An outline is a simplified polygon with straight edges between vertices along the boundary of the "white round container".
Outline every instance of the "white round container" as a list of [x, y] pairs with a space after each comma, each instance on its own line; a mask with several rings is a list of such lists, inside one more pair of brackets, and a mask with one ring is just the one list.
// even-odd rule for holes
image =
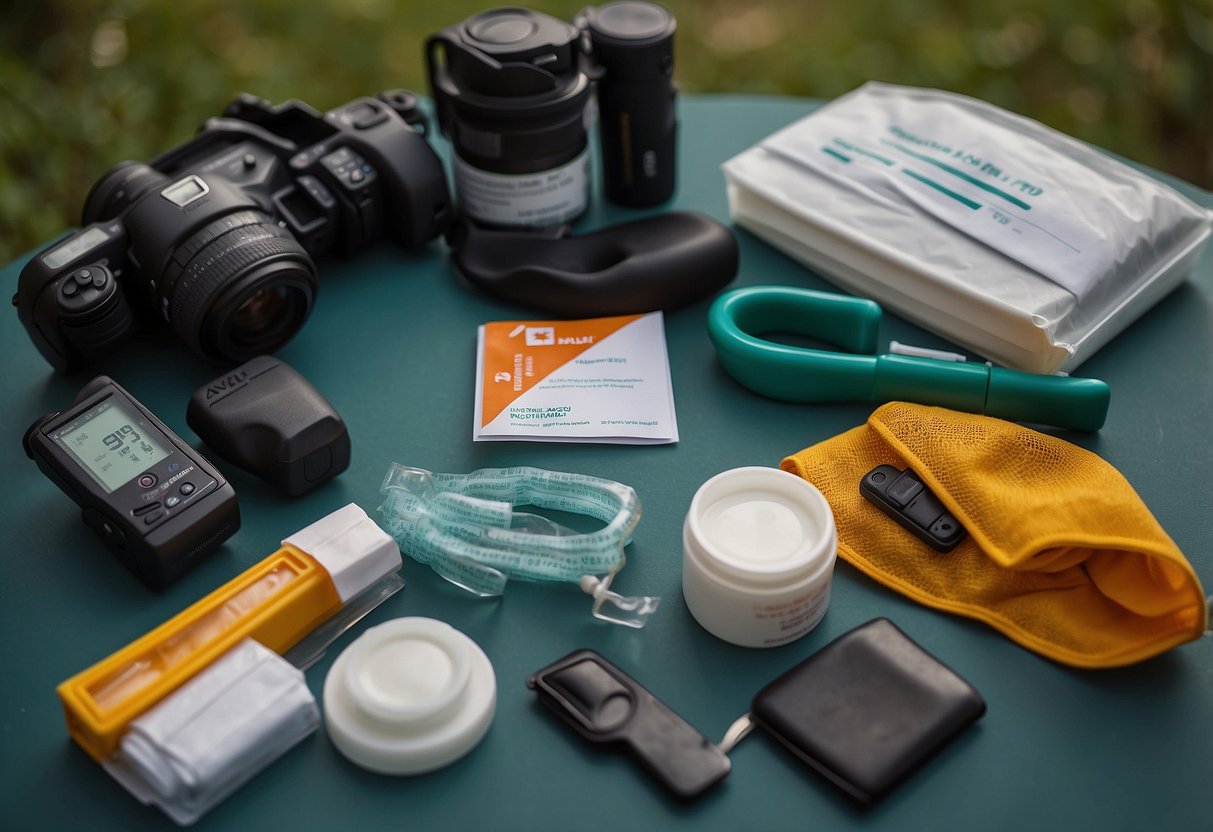
[[755, 466], [727, 470], [706, 481], [694, 495], [684, 523], [683, 595], [692, 614], [705, 629], [725, 641], [748, 647], [771, 647], [786, 644], [808, 633], [822, 619], [828, 605], [831, 580], [837, 552], [837, 534], [831, 508], [821, 493], [805, 480], [779, 469]]
[[398, 618], [367, 630], [336, 659], [324, 682], [324, 712], [326, 728], [334, 745], [351, 761], [367, 769], [387, 774], [417, 774], [443, 767], [469, 752], [487, 732], [495, 711], [495, 677], [488, 657], [470, 638], [441, 621], [419, 617]]

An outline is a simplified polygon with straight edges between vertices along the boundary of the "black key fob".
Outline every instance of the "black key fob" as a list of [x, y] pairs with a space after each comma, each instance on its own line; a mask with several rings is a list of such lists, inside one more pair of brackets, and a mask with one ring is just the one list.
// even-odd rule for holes
[[880, 465], [864, 476], [860, 483], [860, 491], [863, 497], [878, 507], [898, 523], [939, 552], [950, 552], [966, 535], [965, 529], [910, 468], [903, 471], [888, 465]]
[[527, 685], [538, 694], [540, 701], [583, 737], [595, 744], [620, 746], [636, 756], [642, 765], [676, 796], [683, 799], [695, 798], [725, 777], [731, 769], [730, 759], [720, 749], [624, 672], [591, 650], [578, 650], [529, 677]]

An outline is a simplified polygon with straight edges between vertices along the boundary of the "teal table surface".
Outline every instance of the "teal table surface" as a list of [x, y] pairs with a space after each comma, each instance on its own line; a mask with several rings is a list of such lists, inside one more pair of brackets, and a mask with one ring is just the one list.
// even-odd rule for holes
[[[445, 770], [409, 779], [369, 774], [341, 758], [321, 728], [199, 822], [198, 829], [586, 829], [643, 830], [685, 825], [708, 829], [1209, 829], [1213, 767], [1213, 639], [1205, 638], [1133, 667], [1086, 672], [1051, 663], [978, 623], [923, 608], [838, 562], [829, 613], [808, 637], [772, 650], [744, 649], [721, 642], [696, 625], [681, 597], [681, 529], [696, 487], [719, 471], [743, 465], [777, 465], [782, 457], [862, 423], [873, 408], [867, 404], [795, 405], [762, 399], [737, 386], [718, 366], [704, 326], [708, 301], [667, 314], [666, 327], [681, 442], [650, 447], [471, 441], [476, 329], [482, 322], [545, 317], [476, 292], [461, 282], [441, 242], [410, 255], [384, 243], [354, 261], [322, 261], [317, 305], [306, 327], [279, 354], [329, 398], [348, 424], [354, 455], [346, 473], [300, 499], [286, 500], [255, 479], [221, 463], [239, 494], [244, 526], [217, 553], [162, 593], [136, 582], [79, 520], [77, 508], [22, 454], [20, 437], [36, 416], [65, 407], [90, 376], [56, 377], [37, 353], [11, 310], [0, 318], [1, 518], [8, 540], [0, 559], [0, 827], [7, 830], [174, 828], [160, 810], [140, 805], [68, 738], [54, 687], [132, 640], [276, 549], [282, 538], [352, 500], [374, 515], [384, 474], [393, 461], [446, 472], [519, 464], [585, 473], [631, 484], [645, 510], [616, 587], [625, 593], [661, 595], [662, 607], [643, 631], [592, 620], [589, 599], [570, 585], [512, 584], [500, 600], [475, 600], [405, 557], [406, 589], [370, 615], [367, 624], [407, 615], [442, 618], [480, 643], [494, 664], [499, 692], [495, 722], [479, 748]], [[541, 709], [524, 683], [529, 674], [578, 647], [596, 648], [710, 738], [719, 739], [761, 687], [848, 629], [885, 615], [983, 692], [987, 715], [876, 807], [862, 811], [770, 739], [756, 732], [732, 751], [733, 771], [719, 787], [690, 806], [671, 800], [625, 756], [598, 753]], [[1213, 582], [1213, 253], [1209, 250], [1192, 278], [1085, 364], [1080, 374], [1104, 378], [1114, 391], [1107, 426], [1097, 434], [1065, 435], [1121, 470], [1211, 589]], [[681, 104], [679, 188], [668, 208], [699, 210], [729, 223], [721, 162], [813, 109], [812, 101], [743, 97], [686, 97]], [[184, 438], [200, 445], [184, 421], [188, 397], [217, 373], [164, 333], [142, 336], [101, 366]], [[734, 286], [772, 282], [829, 290], [827, 282], [740, 230], [741, 266]], [[944, 347], [942, 340], [890, 315], [881, 339]], [[639, 216], [596, 199], [579, 230]], [[340, 640], [306, 676], [318, 701], [329, 666], [362, 626]], [[0, 283], [13, 293], [23, 259], [0, 272]], [[1213, 195], [1176, 181], [1177, 188], [1208, 207]]]

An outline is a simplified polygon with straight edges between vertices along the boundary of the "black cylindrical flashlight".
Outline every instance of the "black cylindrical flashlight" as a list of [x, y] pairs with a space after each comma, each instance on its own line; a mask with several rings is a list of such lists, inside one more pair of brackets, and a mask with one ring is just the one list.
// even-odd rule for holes
[[599, 128], [605, 196], [615, 203], [633, 208], [659, 204], [672, 196], [676, 180], [676, 90], [673, 80], [673, 45], [676, 21], [661, 5], [625, 0], [583, 10], [576, 21], [583, 34], [583, 47], [596, 67]]

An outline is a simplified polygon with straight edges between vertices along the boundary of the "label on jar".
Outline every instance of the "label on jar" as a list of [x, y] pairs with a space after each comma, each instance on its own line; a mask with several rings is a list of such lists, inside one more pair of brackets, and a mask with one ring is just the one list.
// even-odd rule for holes
[[589, 146], [568, 163], [549, 170], [517, 175], [491, 173], [471, 166], [455, 155], [453, 167], [459, 208], [465, 215], [482, 222], [498, 225], [538, 227], [560, 224], [571, 220], [583, 213], [588, 204], [591, 179]]
[[762, 639], [761, 646], [766, 647], [777, 646], [797, 639], [813, 629], [824, 615], [828, 606], [830, 585], [828, 580], [811, 588], [801, 595], [775, 603], [757, 604], [752, 608], [755, 621], [764, 622], [764, 627], [772, 634]]

